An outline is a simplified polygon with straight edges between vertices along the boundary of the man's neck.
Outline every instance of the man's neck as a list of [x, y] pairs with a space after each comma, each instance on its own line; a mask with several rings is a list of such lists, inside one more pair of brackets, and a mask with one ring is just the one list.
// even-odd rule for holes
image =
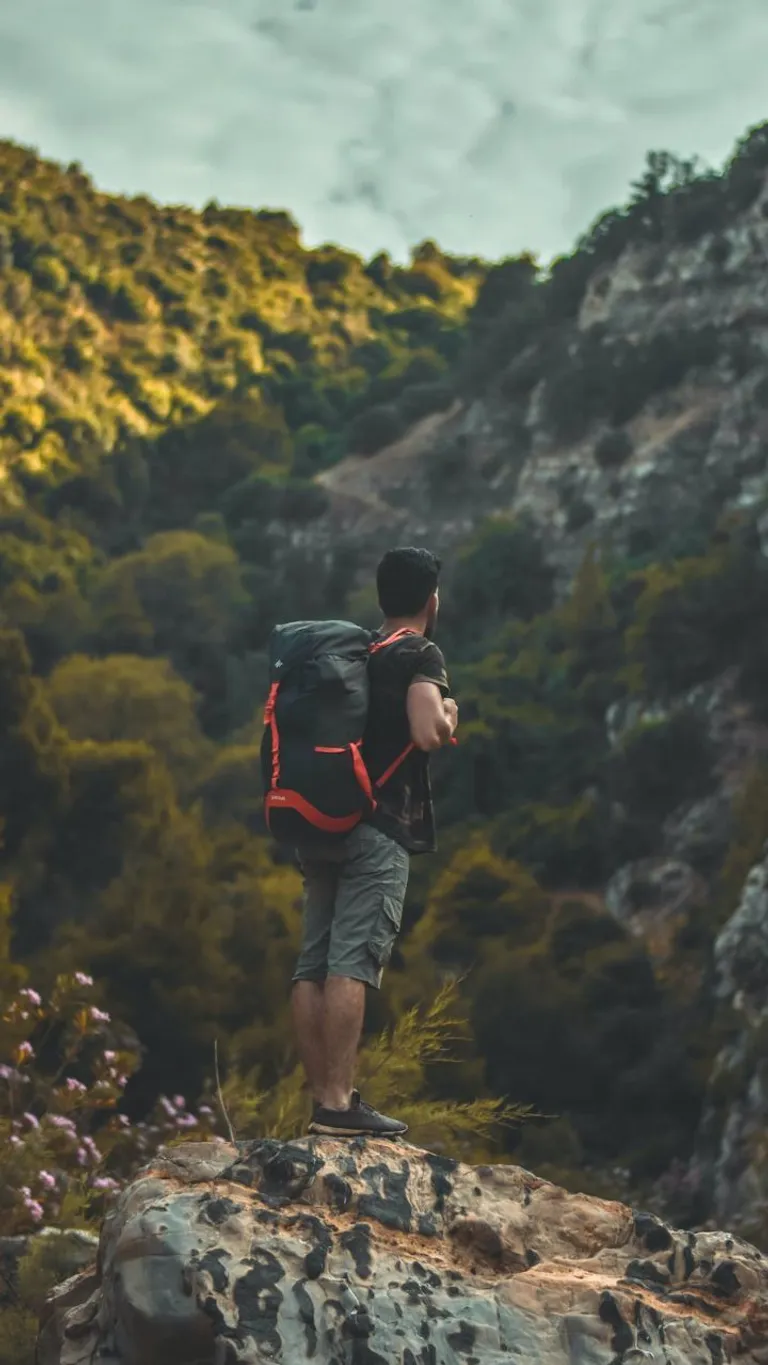
[[426, 627], [426, 622], [423, 616], [412, 618], [387, 618], [385, 619], [383, 628], [387, 635], [391, 635], [403, 630], [409, 630], [415, 633], [423, 635]]

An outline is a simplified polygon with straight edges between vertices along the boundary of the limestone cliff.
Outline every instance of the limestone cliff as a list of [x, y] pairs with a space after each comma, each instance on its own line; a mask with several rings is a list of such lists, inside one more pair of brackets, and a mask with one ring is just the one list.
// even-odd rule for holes
[[515, 1166], [469, 1168], [406, 1145], [305, 1140], [289, 1143], [267, 1140], [241, 1146], [191, 1144], [168, 1149], [123, 1192], [103, 1227], [97, 1268], [61, 1285], [49, 1302], [39, 1342], [39, 1365], [81, 1365], [99, 1358], [106, 1365], [253, 1365], [268, 1361], [297, 1365], [310, 1360], [335, 1365], [613, 1365], [721, 1365], [737, 1359], [747, 1365], [768, 1363], [768, 1261], [750, 1245], [719, 1233], [676, 1233], [647, 1213], [564, 1191]]
[[698, 1155], [692, 1166], [692, 1175], [707, 1187], [708, 1202], [713, 1218], [722, 1219], [753, 1237], [764, 1238], [768, 1224], [768, 966], [768, 848], [764, 859], [750, 871], [738, 908], [722, 930], [715, 945], [716, 987], [722, 1003], [732, 1011], [732, 1027], [713, 1071], [701, 1129]]
[[[478, 522], [493, 513], [527, 513], [533, 518], [563, 584], [573, 573], [591, 540], [631, 554], [688, 535], [698, 522], [710, 525], [724, 509], [760, 508], [768, 492], [768, 449], [765, 401], [768, 370], [768, 297], [765, 268], [768, 257], [767, 185], [746, 210], [732, 213], [726, 225], [688, 242], [634, 244], [592, 276], [576, 317], [558, 322], [538, 356], [501, 337], [488, 378], [446, 412], [423, 418], [402, 440], [371, 458], [350, 456], [318, 478], [332, 498], [328, 513], [294, 536], [316, 546], [333, 544], [340, 534], [358, 546], [366, 562], [394, 537], [405, 542], [428, 537], [447, 550], [461, 542]], [[564, 381], [589, 344], [651, 346], [673, 336], [695, 357], [676, 383], [662, 380], [622, 428], [628, 454], [621, 460], [600, 461], [599, 445], [610, 424], [597, 418], [580, 439], [564, 440], [553, 431], [543, 398], [558, 356]], [[530, 382], [520, 383], [520, 373], [530, 366]]]

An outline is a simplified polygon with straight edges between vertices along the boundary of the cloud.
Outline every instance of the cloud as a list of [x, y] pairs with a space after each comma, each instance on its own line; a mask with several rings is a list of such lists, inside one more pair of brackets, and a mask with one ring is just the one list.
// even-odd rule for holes
[[760, 0], [494, 0], [129, 0], [28, 0], [0, 11], [0, 136], [14, 137], [59, 160], [80, 160], [102, 188], [200, 205], [208, 201], [288, 208], [301, 223], [306, 241], [336, 240], [367, 255], [385, 247], [398, 257], [427, 236], [451, 250], [495, 257], [530, 248], [545, 258], [568, 247], [598, 212], [620, 201], [651, 147], [720, 162], [747, 126], [768, 118], [768, 96], [763, 95], [768, 13]]

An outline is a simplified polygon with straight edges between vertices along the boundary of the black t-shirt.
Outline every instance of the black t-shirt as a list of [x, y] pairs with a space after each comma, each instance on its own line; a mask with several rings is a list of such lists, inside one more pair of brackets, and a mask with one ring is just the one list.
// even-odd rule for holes
[[[374, 783], [412, 742], [406, 706], [408, 689], [413, 681], [424, 680], [436, 683], [444, 697], [451, 696], [443, 655], [435, 643], [413, 633], [370, 655], [370, 701], [363, 748], [366, 765]], [[377, 808], [371, 817], [371, 823], [412, 853], [431, 852], [436, 848], [434, 815], [431, 795], [428, 754], [414, 749], [377, 792]]]

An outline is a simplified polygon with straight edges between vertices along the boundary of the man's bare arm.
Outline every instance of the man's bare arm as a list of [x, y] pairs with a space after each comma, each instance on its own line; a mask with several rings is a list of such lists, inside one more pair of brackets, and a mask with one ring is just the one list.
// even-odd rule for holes
[[418, 680], [410, 685], [407, 696], [407, 712], [412, 740], [416, 747], [427, 752], [438, 749], [450, 741], [458, 724], [458, 709], [453, 699], [444, 699], [437, 684], [424, 680]]

